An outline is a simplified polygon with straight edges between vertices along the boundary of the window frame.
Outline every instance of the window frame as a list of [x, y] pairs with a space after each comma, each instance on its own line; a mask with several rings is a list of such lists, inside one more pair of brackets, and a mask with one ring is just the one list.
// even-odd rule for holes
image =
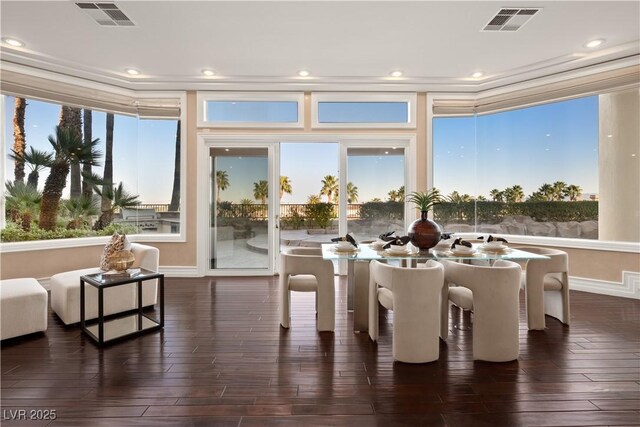
[[[416, 129], [417, 110], [417, 92], [371, 93], [339, 92], [333, 92], [319, 93], [313, 92], [311, 95], [311, 117], [312, 121], [311, 125], [313, 129], [383, 129]], [[374, 103], [395, 102], [406, 103], [408, 110], [408, 122], [404, 123], [369, 122], [339, 123], [325, 123], [319, 122], [319, 104], [323, 102], [343, 102]]]
[[[128, 235], [132, 242], [165, 242], [169, 243], [186, 242], [187, 210], [187, 131], [186, 127], [187, 115], [187, 96], [185, 91], [155, 91], [136, 94], [137, 99], [178, 99], [180, 103], [180, 116], [176, 119], [181, 121], [180, 134], [180, 165], [181, 169], [180, 184], [180, 233], [159, 233], [151, 234], [144, 233]], [[110, 236], [92, 236], [88, 237], [27, 241], [21, 242], [1, 242], [0, 247], [0, 253], [7, 253], [27, 251], [102, 245], [107, 242]], [[0, 114], [3, 114], [0, 118], [0, 154], [6, 159], [7, 151], [7, 142], [5, 138], [5, 96], [19, 96], [21, 95], [0, 93]], [[6, 211], [4, 190], [0, 196], [1, 210], [0, 228], [4, 229], [6, 225]], [[63, 105], [60, 101], [53, 99], [47, 99], [39, 97], [25, 96], [25, 98]], [[95, 111], [103, 111], [115, 114], [131, 116], [131, 113], [119, 111], [115, 108], [108, 111], [95, 108], [91, 109]], [[8, 172], [3, 166], [2, 171], [2, 177], [6, 183]], [[156, 118], [148, 115], [143, 118], [136, 116], [140, 120], [152, 120]], [[157, 117], [164, 120], [168, 117]]]
[[[197, 100], [197, 128], [295, 128], [299, 129], [304, 128], [305, 110], [305, 101], [303, 92], [255, 92], [251, 93], [245, 92], [218, 92], [198, 91], [196, 96]], [[266, 102], [297, 102], [297, 122], [243, 122], [211, 121], [207, 120], [207, 101], [224, 101], [231, 102], [236, 101], [241, 102], [245, 101]]]

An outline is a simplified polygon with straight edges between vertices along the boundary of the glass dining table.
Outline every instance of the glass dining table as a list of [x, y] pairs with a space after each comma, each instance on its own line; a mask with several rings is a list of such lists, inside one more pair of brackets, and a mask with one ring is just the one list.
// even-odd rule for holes
[[473, 253], [466, 254], [453, 252], [446, 247], [441, 250], [437, 248], [426, 251], [413, 250], [405, 253], [383, 250], [381, 246], [374, 243], [362, 243], [352, 250], [339, 250], [335, 244], [322, 244], [322, 250], [323, 258], [328, 260], [347, 261], [347, 310], [353, 311], [354, 327], [354, 332], [366, 332], [368, 328], [368, 305], [369, 263], [372, 259], [384, 262], [396, 263], [404, 267], [416, 267], [419, 262], [425, 262], [429, 260], [449, 260], [463, 262], [485, 263], [490, 266], [494, 261], [499, 259], [520, 262], [525, 262], [531, 259], [548, 259], [546, 256], [532, 253], [525, 250], [506, 246], [497, 249], [488, 247], [481, 243], [473, 243]]

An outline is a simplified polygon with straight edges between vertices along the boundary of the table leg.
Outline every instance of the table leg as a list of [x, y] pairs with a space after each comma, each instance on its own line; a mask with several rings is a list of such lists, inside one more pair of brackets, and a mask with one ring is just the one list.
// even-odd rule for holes
[[347, 260], [347, 311], [354, 311], [354, 300], [353, 302], [354, 296], [354, 260]]
[[98, 332], [99, 330], [98, 337], [98, 341], [99, 345], [104, 344], [104, 295], [103, 291], [104, 291], [103, 287], [99, 287], [98, 290]]
[[138, 281], [136, 282], [137, 288], [137, 293], [138, 313], [138, 331], [142, 330], [142, 281]]
[[80, 318], [81, 330], [85, 330], [86, 329], [85, 320], [86, 315], [85, 314], [85, 283], [83, 279], [80, 279]]
[[368, 314], [369, 304], [368, 300], [369, 286], [369, 261], [359, 261], [354, 263], [354, 275], [353, 279], [354, 297], [353, 315], [355, 332], [368, 332]]
[[164, 275], [163, 275], [158, 279], [159, 283], [159, 288], [160, 308], [160, 327], [162, 328], [164, 325]]

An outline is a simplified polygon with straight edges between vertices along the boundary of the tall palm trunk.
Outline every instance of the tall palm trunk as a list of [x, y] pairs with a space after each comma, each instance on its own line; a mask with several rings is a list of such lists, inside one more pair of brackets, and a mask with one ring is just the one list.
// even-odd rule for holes
[[38, 183], [39, 179], [39, 174], [38, 170], [34, 169], [29, 173], [27, 181], [27, 185], [28, 185], [34, 188], [37, 188]]
[[174, 173], [172, 194], [170, 204], [168, 210], [171, 211], [178, 211], [179, 207], [180, 197], [180, 176], [181, 172], [180, 167], [180, 160], [181, 162], [180, 153], [181, 149], [180, 136], [181, 124], [179, 119], [177, 125], [175, 148], [174, 167]]
[[[59, 125], [61, 128], [70, 127], [78, 136], [82, 137], [82, 128], [81, 109], [62, 105], [60, 113], [60, 121]], [[81, 184], [81, 170], [79, 162], [76, 161], [71, 163], [70, 170], [71, 175], [70, 192], [70, 196], [72, 199], [80, 197], [82, 193]]]
[[104, 184], [102, 188], [101, 209], [101, 215], [97, 222], [96, 226], [102, 226], [110, 223], [112, 219], [111, 203], [111, 199], [107, 197], [113, 187], [113, 142], [114, 120], [114, 115], [111, 113], [107, 113], [106, 118], [106, 129], [105, 152], [105, 159], [103, 177]]
[[[92, 111], [85, 108], [83, 111], [83, 129], [84, 145], [89, 144], [92, 140]], [[84, 177], [82, 180], [82, 194], [87, 197], [91, 197], [93, 193], [92, 185]], [[92, 165], [84, 163], [82, 170], [84, 176], [90, 176], [92, 172]]]
[[14, 178], [16, 182], [24, 182], [25, 172], [25, 168], [24, 155], [26, 147], [26, 142], [24, 126], [24, 122], [26, 106], [26, 100], [23, 98], [15, 97], [15, 108], [13, 121], [14, 127], [14, 141], [13, 150], [18, 159], [15, 160], [14, 173]]
[[51, 166], [49, 176], [46, 181], [42, 196], [40, 216], [39, 224], [40, 228], [47, 230], [52, 230], [55, 228], [58, 208], [64, 187], [65, 187], [70, 168], [69, 164], [65, 161], [60, 159], [56, 159]]

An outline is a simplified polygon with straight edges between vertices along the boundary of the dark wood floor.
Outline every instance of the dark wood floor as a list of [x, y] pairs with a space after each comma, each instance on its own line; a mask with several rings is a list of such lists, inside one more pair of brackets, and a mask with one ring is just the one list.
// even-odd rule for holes
[[[307, 426], [547, 426], [640, 425], [640, 301], [572, 292], [572, 324], [569, 328], [548, 317], [546, 331], [528, 332], [521, 309], [521, 359], [508, 363], [485, 363], [472, 361], [472, 332], [454, 328], [448, 342], [441, 344], [440, 361], [421, 365], [394, 363], [391, 356], [391, 314], [381, 311], [381, 339], [376, 346], [366, 334], [351, 333], [351, 315], [346, 315], [345, 282], [339, 284], [336, 333], [316, 333], [313, 295], [294, 293], [292, 304], [292, 328], [287, 331], [279, 327], [277, 281], [270, 278], [207, 278], [203, 279], [167, 279], [166, 329], [101, 349], [81, 335], [78, 327], [67, 328], [51, 313], [47, 333], [1, 343], [2, 425], [21, 424], [8, 420], [16, 410], [25, 409], [27, 415], [43, 416], [31, 410], [56, 410], [57, 420], [26, 421], [26, 425], [107, 426], [227, 425], [232, 426], [302, 425]], [[452, 323], [459, 320], [458, 311], [452, 308]]]

